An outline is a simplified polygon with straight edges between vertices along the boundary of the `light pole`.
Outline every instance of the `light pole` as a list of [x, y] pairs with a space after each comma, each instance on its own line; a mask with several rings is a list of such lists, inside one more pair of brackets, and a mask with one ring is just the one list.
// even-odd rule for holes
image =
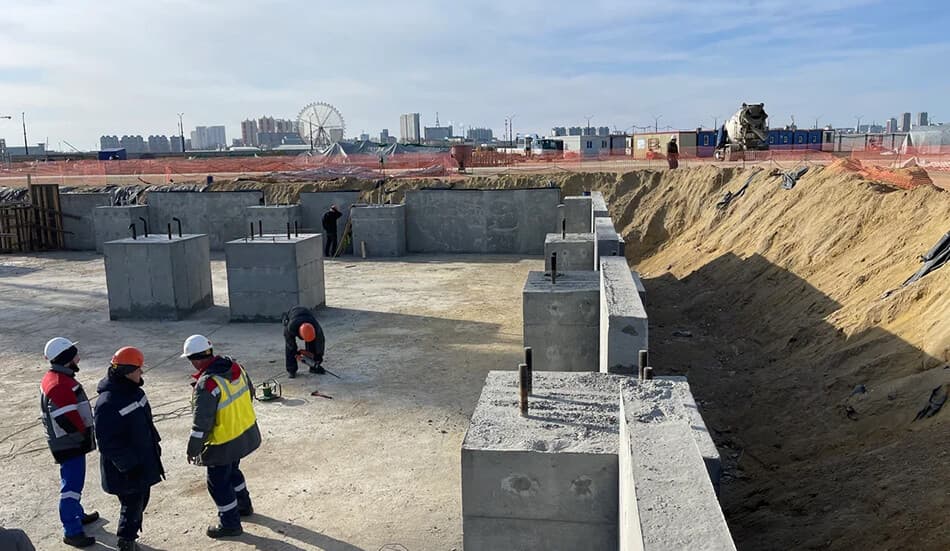
[[178, 113], [179, 123], [180, 140], [181, 146], [181, 151], [184, 155], [185, 151], [185, 140], [183, 132], [183, 125], [182, 118], [184, 113]]
[[718, 115], [713, 117], [714, 121], [713, 130], [719, 131], [718, 130], [719, 126], [718, 125]]
[[819, 121], [822, 115], [818, 115], [820, 116], [816, 116], [815, 121], [815, 129], [819, 129]]
[[855, 115], [857, 122], [855, 130], [856, 133], [860, 133], [860, 124], [862, 116], [860, 115]]
[[29, 151], [25, 121], [25, 112], [21, 112], [22, 123], [23, 131], [24, 142], [25, 156], [29, 156]]
[[655, 133], [658, 133], [658, 122], [661, 117], [662, 119], [662, 115], [653, 115], [654, 120], [655, 122], [654, 129]]
[[586, 133], [589, 137], [591, 135], [590, 128], [590, 121], [593, 117], [594, 116], [590, 115], [585, 117], [587, 122]]

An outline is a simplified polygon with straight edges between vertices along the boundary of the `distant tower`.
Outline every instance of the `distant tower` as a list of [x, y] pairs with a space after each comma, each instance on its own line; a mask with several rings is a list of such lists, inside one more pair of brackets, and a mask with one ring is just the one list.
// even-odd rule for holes
[[901, 126], [900, 130], [903, 132], [909, 132], [911, 129], [911, 113], [906, 112], [902, 114]]
[[919, 127], [928, 126], [928, 112], [918, 112], [917, 115], [917, 126]]

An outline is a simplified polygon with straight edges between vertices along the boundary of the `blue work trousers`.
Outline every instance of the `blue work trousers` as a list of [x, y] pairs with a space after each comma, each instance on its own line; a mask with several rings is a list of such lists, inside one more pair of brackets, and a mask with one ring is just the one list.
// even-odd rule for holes
[[61, 487], [59, 506], [59, 513], [66, 537], [84, 533], [82, 522], [84, 511], [80, 501], [84, 485], [86, 470], [85, 454], [67, 460], [60, 465]]
[[217, 507], [221, 526], [227, 528], [240, 527], [240, 510], [245, 510], [251, 508], [251, 501], [244, 476], [239, 467], [239, 461], [235, 461], [234, 464], [207, 466], [207, 488]]

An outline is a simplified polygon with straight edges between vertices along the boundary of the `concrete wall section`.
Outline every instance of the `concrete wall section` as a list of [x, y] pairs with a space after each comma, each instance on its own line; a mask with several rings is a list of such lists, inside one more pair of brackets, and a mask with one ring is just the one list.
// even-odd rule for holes
[[599, 217], [594, 219], [595, 232], [594, 230], [595, 239], [594, 250], [595, 260], [593, 269], [598, 269], [600, 259], [612, 256], [624, 257], [624, 244], [622, 239], [615, 230], [613, 223], [610, 218]]
[[621, 378], [597, 373], [534, 373], [534, 391], [529, 400], [529, 416], [521, 416], [518, 407], [517, 373], [494, 371], [489, 374], [462, 445], [461, 458], [463, 537], [466, 551], [509, 549], [544, 549], [549, 551], [587, 549], [594, 551], [616, 549], [618, 508], [617, 449], [618, 439], [617, 418]]
[[149, 237], [129, 238], [107, 242], [103, 244], [110, 315], [110, 319], [181, 319], [191, 313], [213, 305], [210, 260], [209, 238], [205, 235], [186, 235], [169, 240], [166, 235], [153, 235]]
[[208, 234], [211, 250], [223, 250], [227, 241], [248, 235], [249, 229], [246, 218], [246, 207], [259, 205], [263, 198], [263, 192], [259, 190], [253, 191], [217, 192], [149, 192], [147, 199], [149, 210], [149, 219], [152, 232], [160, 234], [166, 233], [168, 223], [172, 224], [173, 232], [177, 232], [177, 225], [171, 218], [178, 217], [182, 222], [183, 232]]
[[545, 265], [545, 271], [551, 271], [551, 254], [557, 252], [557, 263], [558, 271], [592, 271], [594, 267], [594, 235], [590, 233], [568, 233], [562, 237], [562, 233], [551, 233], [546, 236], [544, 247]]
[[[329, 209], [331, 205], [336, 205], [343, 215], [337, 222], [338, 237], [342, 240], [345, 227], [350, 218], [350, 207], [359, 202], [360, 190], [338, 190], [340, 191], [316, 192], [306, 192], [300, 193], [300, 204], [304, 223], [309, 233], [325, 233], [322, 224], [322, 217]], [[347, 254], [353, 254], [352, 244], [343, 252]]]
[[64, 233], [64, 248], [71, 250], [98, 250], [94, 222], [94, 214], [97, 207], [108, 206], [112, 205], [112, 193], [62, 193], [60, 197], [60, 204], [63, 215], [62, 220]]
[[641, 349], [648, 349], [648, 322], [647, 315], [629, 268], [624, 257], [604, 257], [600, 262], [600, 372], [632, 374], [638, 371], [638, 354]]
[[546, 233], [557, 231], [558, 209], [560, 190], [555, 188], [512, 190], [427, 190], [407, 191], [405, 202], [407, 210], [407, 243], [409, 251], [427, 253], [536, 254], [542, 254]]
[[569, 233], [590, 233], [592, 230], [592, 196], [570, 196], [563, 199], [564, 209], [564, 215], [566, 222], [566, 231]]
[[354, 251], [356, 255], [362, 255], [364, 243], [367, 257], [397, 257], [406, 255], [406, 205], [371, 205], [354, 208], [351, 213]]
[[715, 551], [734, 551], [735, 547], [709, 478], [692, 429], [690, 416], [685, 413], [677, 388], [682, 391], [683, 383], [668, 379], [657, 379], [650, 381], [631, 381], [623, 387], [621, 399], [619, 459], [619, 548], [623, 551], [670, 551], [686, 549], [701, 549]]
[[555, 284], [551, 283], [550, 275], [543, 272], [531, 271], [528, 275], [523, 292], [523, 329], [524, 345], [533, 348], [534, 371], [599, 371], [600, 300], [599, 278], [597, 273], [592, 271], [572, 271], [560, 273]]
[[593, 220], [602, 217], [609, 218], [608, 208], [602, 193], [597, 191], [594, 191], [590, 193], [592, 213], [592, 220], [591, 231], [594, 231]]
[[103, 243], [110, 241], [122, 239], [131, 236], [130, 224], [135, 223], [138, 235], [143, 235], [143, 226], [140, 218], [148, 219], [148, 207], [144, 205], [132, 205], [128, 206], [102, 206], [94, 208], [93, 221], [95, 240], [95, 251], [103, 253]]
[[255, 231], [259, 233], [260, 226], [265, 234], [286, 234], [288, 223], [290, 226], [290, 231], [294, 232], [295, 222], [300, 232], [304, 232], [304, 226], [301, 207], [297, 205], [274, 205], [264, 206], [257, 205], [246, 207], [245, 233], [250, 231], [249, 224], [253, 223]]
[[301, 305], [314, 308], [325, 304], [325, 288], [322, 241], [319, 234], [303, 234], [287, 239], [285, 234], [266, 235], [262, 238], [232, 240], [225, 245], [231, 321], [277, 321], [281, 319], [281, 315], [294, 306]]

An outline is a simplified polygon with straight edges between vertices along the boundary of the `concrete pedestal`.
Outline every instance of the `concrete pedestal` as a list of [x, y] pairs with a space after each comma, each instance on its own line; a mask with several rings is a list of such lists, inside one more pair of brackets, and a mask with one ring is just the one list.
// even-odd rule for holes
[[131, 235], [129, 225], [135, 222], [137, 234], [142, 235], [144, 229], [140, 218], [148, 219], [148, 207], [144, 205], [133, 205], [129, 206], [101, 206], [94, 209], [93, 218], [96, 251], [102, 253], [105, 242], [123, 239]]
[[148, 237], [128, 238], [106, 242], [103, 246], [110, 315], [110, 319], [181, 319], [193, 312], [207, 308], [213, 304], [209, 241], [208, 236], [203, 234], [188, 234], [170, 239], [165, 235], [152, 235]]
[[590, 233], [592, 230], [592, 198], [589, 196], [571, 196], [564, 198], [563, 202], [564, 206], [564, 213], [566, 224], [566, 231], [569, 233]]
[[94, 224], [94, 213], [97, 207], [106, 207], [112, 205], [112, 194], [103, 192], [98, 193], [65, 193], [60, 195], [60, 203], [62, 212], [63, 230], [68, 233], [64, 233], [64, 247], [69, 250], [100, 250], [97, 246], [97, 242]]
[[494, 371], [489, 374], [462, 445], [461, 456], [463, 543], [465, 551], [513, 549], [615, 551], [617, 547], [618, 494], [619, 490], [617, 452], [620, 377], [594, 373], [535, 373], [528, 418], [519, 414], [517, 372]]
[[406, 255], [406, 205], [370, 205], [353, 208], [351, 213], [354, 252], [357, 256], [361, 255], [365, 245], [366, 257], [397, 257]]
[[600, 357], [599, 368], [601, 372], [633, 374], [638, 372], [638, 354], [641, 349], [648, 350], [648, 319], [640, 294], [630, 270], [624, 257], [603, 257], [600, 262]]
[[277, 321], [292, 307], [298, 305], [314, 308], [325, 304], [325, 285], [321, 234], [303, 234], [289, 238], [284, 234], [266, 235], [262, 238], [233, 240], [225, 244], [230, 310], [230, 318], [234, 321]]
[[561, 233], [551, 233], [546, 236], [544, 248], [545, 264], [545, 270], [550, 271], [552, 253], [557, 253], [557, 267], [559, 271], [592, 271], [594, 267], [594, 235], [590, 233], [568, 233], [562, 237]]
[[268, 206], [249, 206], [245, 208], [246, 214], [245, 232], [250, 233], [250, 224], [253, 224], [255, 233], [260, 233], [261, 226], [265, 234], [285, 234], [289, 223], [292, 234], [296, 223], [301, 232], [304, 228], [301, 207], [297, 205], [270, 205]]
[[592, 271], [573, 271], [561, 272], [559, 268], [556, 283], [552, 285], [549, 273], [533, 271], [529, 273], [523, 291], [523, 301], [524, 345], [533, 348], [534, 371], [597, 371], [599, 364], [600, 302], [599, 275]]
[[594, 227], [595, 242], [594, 247], [595, 261], [592, 269], [599, 269], [599, 260], [605, 257], [616, 256], [624, 257], [624, 242], [615, 229], [612, 220], [609, 218], [600, 217], [594, 219]]

